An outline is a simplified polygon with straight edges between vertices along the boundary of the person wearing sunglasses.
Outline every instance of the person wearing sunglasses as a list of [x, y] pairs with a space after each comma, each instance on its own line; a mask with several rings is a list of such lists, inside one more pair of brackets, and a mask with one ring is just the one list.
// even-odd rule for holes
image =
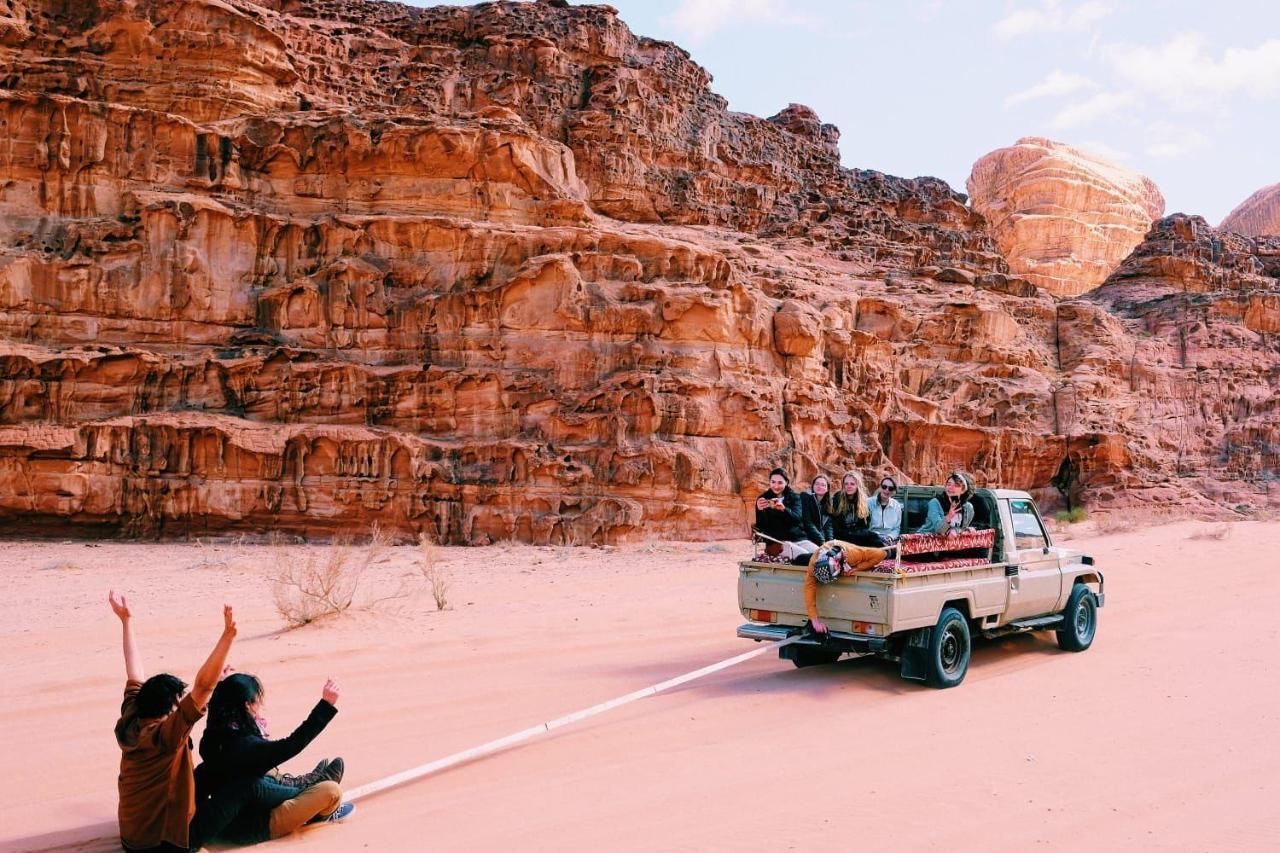
[[877, 535], [888, 545], [897, 540], [901, 532], [903, 513], [903, 505], [894, 496], [897, 490], [897, 484], [893, 477], [887, 475], [881, 479], [878, 491], [869, 508], [870, 531]]

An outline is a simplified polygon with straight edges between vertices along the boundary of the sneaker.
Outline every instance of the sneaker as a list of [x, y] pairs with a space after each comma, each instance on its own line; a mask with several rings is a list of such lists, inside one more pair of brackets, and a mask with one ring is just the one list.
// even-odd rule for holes
[[344, 763], [342, 757], [331, 760], [327, 759], [320, 761], [312, 771], [306, 774], [296, 776], [288, 774], [281, 775], [278, 780], [281, 784], [304, 789], [324, 781], [341, 782], [344, 774]]
[[354, 803], [346, 802], [342, 802], [339, 806], [331, 815], [318, 815], [312, 818], [308, 823], [313, 824], [330, 822], [335, 823], [343, 821], [353, 813], [356, 807]]

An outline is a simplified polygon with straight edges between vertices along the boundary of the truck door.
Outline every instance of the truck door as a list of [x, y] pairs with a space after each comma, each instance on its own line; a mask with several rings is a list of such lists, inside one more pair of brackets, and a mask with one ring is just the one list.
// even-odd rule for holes
[[1017, 573], [1009, 576], [1009, 603], [1006, 616], [1011, 619], [1043, 615], [1056, 611], [1061, 591], [1061, 571], [1059, 559], [1051, 548], [1049, 539], [1032, 501], [1015, 498], [1001, 501], [1009, 509], [1002, 519], [1006, 541], [1011, 542], [1015, 550], [1011, 557], [1017, 568]]

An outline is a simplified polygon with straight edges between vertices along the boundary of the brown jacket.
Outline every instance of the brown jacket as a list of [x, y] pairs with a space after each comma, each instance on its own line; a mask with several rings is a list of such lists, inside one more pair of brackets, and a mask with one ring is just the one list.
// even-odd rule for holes
[[[873, 568], [885, 559], [888, 552], [884, 549], [859, 546], [839, 540], [832, 540], [824, 543], [823, 547], [838, 545], [843, 548], [850, 570], [854, 572], [867, 570]], [[817, 609], [817, 592], [819, 584], [812, 571], [820, 553], [820, 549], [812, 554], [810, 558], [804, 584], [804, 595], [807, 614], [810, 620], [820, 618]]]
[[120, 718], [115, 727], [115, 735], [122, 752], [118, 781], [119, 797], [118, 819], [122, 843], [128, 849], [144, 849], [167, 843], [184, 849], [188, 848], [188, 827], [196, 807], [190, 730], [203, 715], [189, 693], [182, 697], [175, 710], [163, 717], [143, 719], [137, 716], [136, 699], [142, 682], [131, 680], [126, 683]]

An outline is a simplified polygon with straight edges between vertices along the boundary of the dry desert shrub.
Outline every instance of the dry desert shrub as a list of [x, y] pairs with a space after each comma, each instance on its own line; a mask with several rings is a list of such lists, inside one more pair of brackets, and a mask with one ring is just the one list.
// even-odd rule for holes
[[286, 542], [278, 536], [273, 536], [270, 544], [273, 569], [271, 576], [274, 602], [278, 613], [292, 627], [300, 627], [321, 618], [341, 613], [355, 606], [372, 606], [389, 598], [401, 597], [402, 591], [378, 598], [359, 601], [363, 581], [370, 566], [381, 557], [389, 542], [388, 537], [375, 525], [366, 544], [357, 546], [350, 538], [339, 538], [325, 548], [303, 548]]
[[438, 611], [446, 609], [451, 581], [447, 568], [441, 563], [439, 549], [426, 532], [419, 535], [418, 562], [419, 572], [429, 589]]
[[1232, 528], [1230, 524], [1223, 524], [1218, 526], [1195, 532], [1189, 535], [1187, 539], [1196, 540], [1210, 540], [1223, 541], [1230, 537], [1232, 532]]
[[1116, 512], [1097, 513], [1092, 516], [1096, 533], [1105, 535], [1122, 533], [1134, 530], [1136, 526], [1133, 520], [1124, 513]]

